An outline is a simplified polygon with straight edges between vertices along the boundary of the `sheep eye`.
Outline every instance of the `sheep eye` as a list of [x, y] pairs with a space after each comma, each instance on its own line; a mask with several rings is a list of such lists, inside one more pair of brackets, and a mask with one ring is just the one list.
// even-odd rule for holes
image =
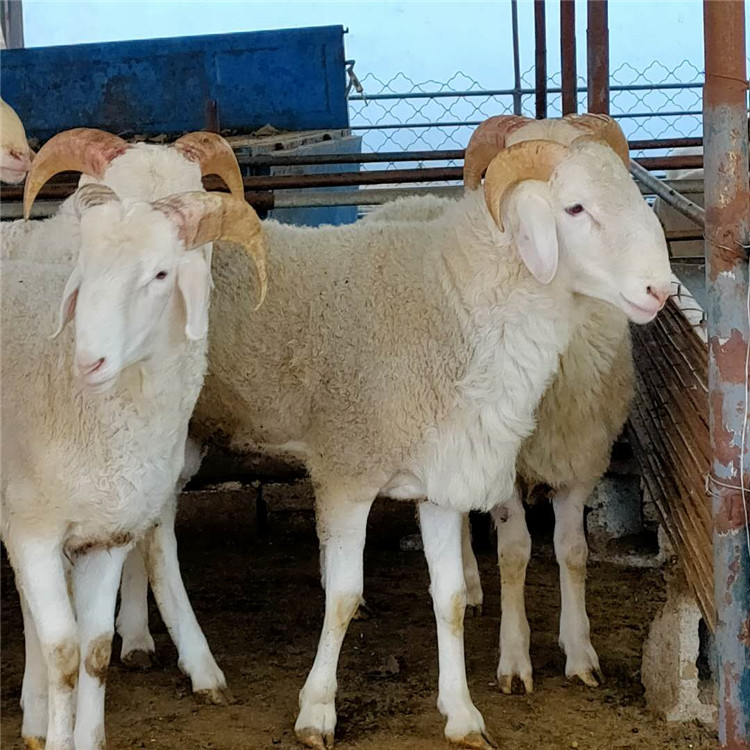
[[580, 214], [585, 210], [581, 204], [575, 204], [565, 209], [565, 210], [568, 215], [575, 216]]
[[166, 278], [168, 274], [167, 271], [160, 271], [155, 275], [155, 279], [158, 280], [162, 280]]

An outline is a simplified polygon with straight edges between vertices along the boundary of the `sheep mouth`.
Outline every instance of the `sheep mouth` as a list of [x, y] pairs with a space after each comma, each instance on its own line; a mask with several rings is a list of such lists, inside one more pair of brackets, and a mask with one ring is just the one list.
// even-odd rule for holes
[[651, 306], [647, 307], [635, 303], [621, 293], [620, 296], [624, 303], [624, 310], [630, 319], [637, 324], [646, 324], [654, 319], [662, 307], [662, 305], [655, 307]]
[[95, 394], [101, 394], [111, 389], [114, 385], [117, 377], [117, 373], [114, 374], [96, 377], [92, 376], [88, 377], [83, 377], [82, 381], [88, 391]]

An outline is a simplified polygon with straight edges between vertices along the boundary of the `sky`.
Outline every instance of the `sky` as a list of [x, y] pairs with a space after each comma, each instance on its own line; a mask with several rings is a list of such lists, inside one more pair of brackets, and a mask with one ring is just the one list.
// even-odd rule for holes
[[[512, 85], [512, 51], [509, 0], [436, 2], [427, 0], [362, 2], [281, 1], [165, 0], [23, 0], [26, 46], [39, 46], [335, 24], [342, 24], [350, 30], [345, 39], [347, 57], [356, 60], [355, 71], [362, 77], [369, 73], [385, 81], [401, 73], [416, 81], [447, 81], [460, 70], [485, 88], [500, 88]], [[702, 0], [610, 0], [609, 11], [611, 69], [615, 71], [625, 63], [640, 71], [656, 60], [671, 70], [686, 60], [698, 70], [703, 70]], [[522, 71], [533, 66], [533, 0], [519, 0], [519, 18]], [[551, 74], [559, 70], [559, 2], [551, 0], [547, 4], [548, 67]], [[586, 2], [577, 2], [578, 72], [585, 75]], [[369, 88], [378, 88], [373, 80]]]

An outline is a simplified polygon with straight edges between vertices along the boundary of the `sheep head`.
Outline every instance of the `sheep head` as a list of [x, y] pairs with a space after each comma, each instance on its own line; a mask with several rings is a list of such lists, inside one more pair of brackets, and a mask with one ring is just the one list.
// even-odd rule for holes
[[31, 165], [34, 153], [28, 144], [24, 127], [16, 112], [5, 102], [0, 98], [0, 181], [12, 184], [16, 184], [22, 182]]
[[646, 323], [654, 317], [665, 302], [670, 288], [670, 269], [666, 241], [659, 221], [644, 199], [615, 150], [598, 138], [575, 138], [569, 146], [549, 140], [524, 141], [508, 147], [496, 155], [488, 167], [484, 185], [485, 199], [492, 219], [499, 229], [509, 233], [525, 265], [539, 282], [547, 284], [557, 277], [570, 291], [604, 300], [620, 308], [636, 323]]
[[567, 146], [578, 141], [599, 141], [608, 144], [628, 167], [629, 161], [629, 151], [628, 142], [618, 124], [609, 116], [593, 114], [568, 115], [559, 119], [535, 120], [517, 115], [502, 115], [489, 118], [478, 126], [472, 135], [466, 149], [464, 165], [464, 184], [469, 191], [479, 187], [482, 174], [492, 160], [502, 149], [520, 142], [535, 140], [553, 141]]
[[[31, 206], [44, 184], [62, 171], [76, 171], [83, 173], [82, 185], [94, 180], [105, 181], [116, 189], [123, 197], [155, 197], [152, 171], [159, 171], [161, 164], [155, 163], [144, 165], [141, 148], [129, 144], [119, 137], [101, 130], [86, 128], [77, 128], [57, 134], [40, 149], [26, 184], [24, 196], [24, 217], [28, 218]], [[220, 136], [213, 133], [196, 132], [184, 135], [167, 148], [179, 154], [187, 162], [198, 166], [201, 176], [216, 174], [222, 179], [235, 197], [242, 198], [244, 194], [242, 176], [231, 146]], [[133, 155], [132, 165], [125, 163], [131, 156], [118, 160], [124, 154]], [[164, 189], [163, 176], [160, 172], [159, 188]]]
[[227, 194], [198, 192], [186, 193], [151, 202], [121, 199], [105, 185], [91, 184], [79, 188], [73, 201], [80, 222], [81, 238], [78, 259], [64, 289], [57, 335], [74, 318], [76, 323], [74, 371], [86, 386], [98, 392], [112, 388], [123, 369], [158, 355], [182, 330], [189, 341], [203, 339], [207, 332], [210, 289], [210, 269], [203, 253], [196, 249], [208, 242], [227, 240], [241, 245], [257, 264], [262, 296], [265, 292], [266, 243], [259, 219], [250, 205]]

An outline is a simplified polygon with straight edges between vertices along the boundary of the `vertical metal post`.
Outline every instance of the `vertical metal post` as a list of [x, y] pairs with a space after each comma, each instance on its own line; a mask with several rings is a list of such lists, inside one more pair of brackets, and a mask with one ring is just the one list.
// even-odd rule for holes
[[750, 436], [745, 437], [747, 408], [747, 361], [750, 336], [748, 317], [748, 246], [750, 242], [750, 196], [748, 168], [747, 80], [744, 0], [726, 2], [704, 1], [704, 34], [706, 79], [704, 91], [704, 147], [708, 313], [709, 357], [709, 420], [712, 455], [710, 486], [712, 501], [714, 580], [717, 617], [716, 636], [720, 747], [730, 750], [750, 750], [750, 550], [747, 543], [746, 510], [750, 497], [742, 498], [742, 468], [744, 463], [744, 486], [750, 489]]
[[547, 60], [546, 37], [546, 15], [545, 0], [534, 0], [535, 46], [535, 115], [537, 119], [545, 119], [547, 115]]
[[22, 0], [0, 0], [0, 16], [2, 23], [2, 31], [6, 48], [11, 49], [24, 48], [23, 13]]
[[587, 71], [588, 111], [594, 113], [609, 114], [609, 40], [608, 17], [608, 0], [588, 0], [587, 7]]
[[513, 59], [514, 69], [513, 109], [514, 115], [522, 115], [521, 79], [520, 66], [519, 36], [518, 27], [518, 13], [517, 0], [512, 0], [511, 4], [512, 26]]
[[561, 46], [561, 77], [562, 99], [562, 115], [576, 113], [578, 108], [577, 93], [576, 35], [575, 22], [575, 0], [560, 0]]

